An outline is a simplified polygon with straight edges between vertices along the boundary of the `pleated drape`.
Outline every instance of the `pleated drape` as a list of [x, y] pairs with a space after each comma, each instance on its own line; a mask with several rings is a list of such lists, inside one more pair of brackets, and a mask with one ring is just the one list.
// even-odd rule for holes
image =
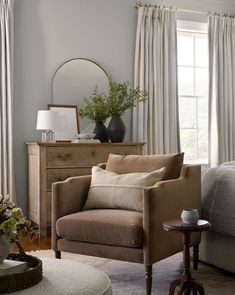
[[228, 17], [216, 15], [211, 15], [209, 18], [209, 94], [209, 162], [210, 166], [216, 166], [224, 162], [235, 160], [235, 19]]
[[0, 32], [1, 36], [0, 43], [0, 194], [5, 196], [8, 195], [10, 196], [11, 200], [15, 200], [14, 178], [13, 157], [13, 137], [12, 133], [13, 129], [12, 125], [13, 121], [12, 106], [12, 72], [13, 42], [13, 8], [14, 0], [0, 0]]
[[142, 141], [147, 142], [146, 153], [151, 154], [179, 152], [179, 130], [178, 113], [177, 90], [177, 59], [176, 36], [176, 11], [169, 9], [163, 9], [151, 7], [138, 7], [138, 17], [136, 35], [135, 62], [134, 75], [134, 87], [138, 87], [149, 92], [149, 100], [145, 103], [140, 103], [133, 109], [132, 132], [132, 141]]

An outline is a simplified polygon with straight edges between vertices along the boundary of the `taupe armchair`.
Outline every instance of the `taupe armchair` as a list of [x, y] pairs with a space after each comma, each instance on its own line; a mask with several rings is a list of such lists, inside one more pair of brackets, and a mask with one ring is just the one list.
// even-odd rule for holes
[[[143, 212], [109, 209], [97, 209], [82, 211], [83, 206], [86, 200], [89, 188], [91, 177], [87, 176], [73, 177], [61, 182], [54, 183], [52, 189], [52, 247], [55, 252], [56, 258], [61, 258], [61, 251], [83, 254], [139, 263], [144, 263], [146, 271], [146, 294], [151, 295], [152, 277], [152, 264], [166, 258], [178, 252], [182, 251], [182, 240], [179, 234], [164, 231], [162, 225], [163, 221], [179, 218], [183, 208], [197, 208], [200, 212], [201, 193], [200, 166], [183, 166], [179, 178], [171, 180], [160, 181], [156, 186], [143, 188]], [[198, 252], [198, 246], [200, 242], [200, 235], [192, 236], [191, 243], [194, 248], [194, 268], [197, 268]]]

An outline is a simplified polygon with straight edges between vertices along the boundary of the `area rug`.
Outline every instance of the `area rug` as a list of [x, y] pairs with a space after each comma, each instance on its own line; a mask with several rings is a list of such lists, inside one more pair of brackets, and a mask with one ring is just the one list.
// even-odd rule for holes
[[[113, 295], [145, 295], [145, 289], [144, 266], [140, 264], [119, 261], [82, 255], [68, 253], [62, 252], [62, 259], [80, 262], [93, 266], [106, 273], [110, 278], [112, 283]], [[206, 295], [235, 295], [235, 275], [213, 267], [203, 263], [199, 263], [199, 271], [192, 271], [193, 277], [203, 285], [205, 290]], [[180, 253], [155, 264], [153, 268], [153, 284], [152, 295], [168, 295], [170, 282], [180, 277], [182, 270], [182, 254]], [[51, 249], [42, 251], [30, 252], [31, 255], [43, 258], [50, 258], [54, 257], [54, 253]]]

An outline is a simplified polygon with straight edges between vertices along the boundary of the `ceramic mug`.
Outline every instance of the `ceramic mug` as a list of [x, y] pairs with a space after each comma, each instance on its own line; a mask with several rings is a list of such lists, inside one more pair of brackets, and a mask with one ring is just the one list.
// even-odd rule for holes
[[199, 218], [199, 214], [197, 209], [189, 208], [187, 209], [185, 209], [182, 211], [181, 218], [183, 222], [183, 223], [188, 224], [193, 224], [197, 223], [197, 222]]

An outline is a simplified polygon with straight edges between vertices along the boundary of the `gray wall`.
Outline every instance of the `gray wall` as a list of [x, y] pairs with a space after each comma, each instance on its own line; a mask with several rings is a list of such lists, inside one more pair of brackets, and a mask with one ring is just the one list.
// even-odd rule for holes
[[[27, 203], [27, 167], [25, 141], [38, 141], [41, 133], [35, 130], [37, 110], [47, 108], [47, 104], [52, 102], [51, 91], [51, 83], [54, 72], [66, 60], [77, 57], [83, 57], [94, 60], [104, 68], [116, 81], [133, 81], [133, 69], [136, 17], [135, 0], [16, 0], [14, 10], [15, 31], [14, 76], [14, 144], [16, 179], [16, 187], [18, 203], [26, 213]], [[157, 1], [166, 5], [182, 8], [218, 11], [235, 11], [235, 4], [233, 0], [222, 1], [216, 0], [199, 1], [187, 0], [179, 0], [175, 1]], [[127, 126], [127, 133], [126, 140], [130, 139], [131, 114], [127, 113], [124, 118]]]

